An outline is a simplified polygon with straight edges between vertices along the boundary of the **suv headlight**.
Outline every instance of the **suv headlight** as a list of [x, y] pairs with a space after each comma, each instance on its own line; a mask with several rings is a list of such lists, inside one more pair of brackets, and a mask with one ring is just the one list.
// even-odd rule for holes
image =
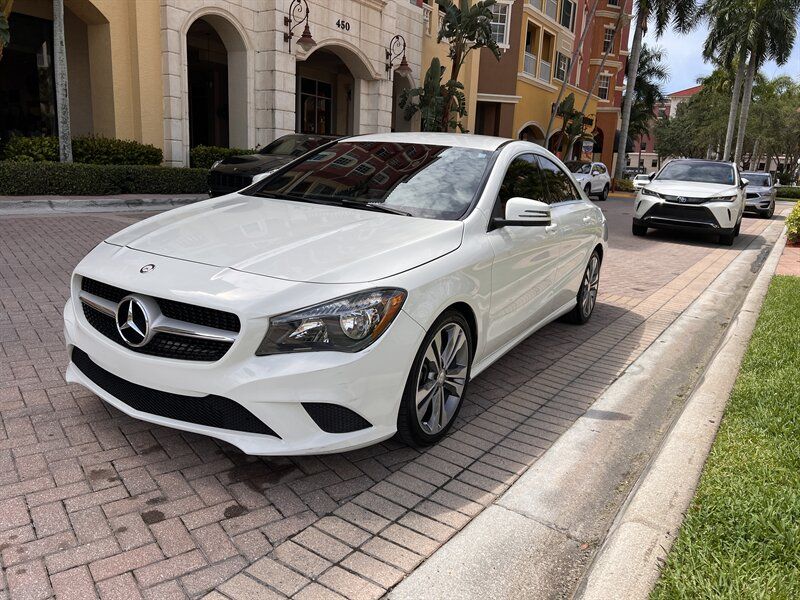
[[708, 199], [711, 201], [732, 202], [738, 197], [735, 195], [730, 195], [726, 196], [716, 196]]
[[407, 296], [406, 290], [394, 288], [381, 288], [353, 294], [271, 318], [266, 336], [256, 351], [258, 356], [297, 352], [320, 351], [357, 352], [369, 346], [383, 334], [398, 314]]
[[661, 194], [650, 189], [646, 188], [641, 188], [640, 191], [641, 194], [662, 199], [666, 198]]
[[214, 169], [222, 163], [222, 159], [220, 159], [213, 162], [210, 168], [212, 170]]

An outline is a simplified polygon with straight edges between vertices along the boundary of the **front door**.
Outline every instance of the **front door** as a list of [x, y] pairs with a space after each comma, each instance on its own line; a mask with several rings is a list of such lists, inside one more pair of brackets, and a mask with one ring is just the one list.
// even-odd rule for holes
[[299, 132], [309, 134], [328, 135], [333, 133], [332, 127], [333, 113], [333, 91], [330, 83], [300, 76]]
[[[494, 252], [490, 321], [486, 338], [486, 349], [489, 354], [494, 352], [512, 340], [526, 329], [542, 321], [549, 313], [558, 260], [558, 240], [557, 227], [521, 226], [506, 226], [491, 230], [487, 233]], [[494, 216], [504, 216], [506, 202], [513, 197], [522, 197], [547, 202], [547, 194], [544, 181], [534, 153], [518, 155], [510, 164], [505, 175], [494, 210]]]

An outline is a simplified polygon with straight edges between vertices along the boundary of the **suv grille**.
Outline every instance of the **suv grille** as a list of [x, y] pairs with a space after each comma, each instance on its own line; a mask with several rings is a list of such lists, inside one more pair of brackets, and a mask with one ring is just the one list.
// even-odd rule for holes
[[[166, 358], [196, 361], [216, 361], [223, 357], [233, 342], [205, 339], [197, 339], [169, 333], [160, 332], [155, 334], [150, 342], [141, 347], [131, 347], [120, 337], [114, 318], [82, 302], [83, 313], [88, 322], [104, 336], [134, 352]], [[188, 323], [210, 327], [236, 333], [240, 331], [240, 320], [236, 314], [160, 298], [154, 298], [163, 314], [168, 317]], [[132, 292], [88, 278], [82, 277], [81, 290], [107, 300], [116, 303]]]
[[244, 407], [231, 399], [214, 395], [199, 397], [188, 396], [160, 391], [133, 383], [119, 377], [105, 370], [92, 361], [90, 357], [79, 348], [74, 347], [70, 359], [82, 373], [102, 389], [135, 410], [146, 413], [180, 421], [217, 428], [268, 435], [278, 437], [275, 432]]
[[662, 203], [653, 205], [649, 211], [644, 215], [643, 220], [652, 226], [660, 222], [667, 224], [679, 225], [691, 227], [706, 228], [718, 228], [719, 224], [711, 211], [707, 207], [681, 205]]

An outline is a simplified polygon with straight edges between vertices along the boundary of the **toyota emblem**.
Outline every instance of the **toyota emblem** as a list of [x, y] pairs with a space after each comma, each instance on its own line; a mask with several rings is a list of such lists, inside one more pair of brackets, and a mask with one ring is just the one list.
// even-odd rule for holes
[[116, 322], [118, 333], [127, 344], [132, 347], [139, 347], [143, 346], [150, 341], [151, 333], [151, 318], [144, 303], [134, 296], [127, 296], [120, 301], [117, 307], [116, 318]]
[[147, 273], [155, 269], [155, 265], [153, 264], [147, 264], [140, 268], [140, 273]]
[[686, 203], [687, 201], [688, 200], [684, 197], [678, 197], [677, 199], [679, 203]]

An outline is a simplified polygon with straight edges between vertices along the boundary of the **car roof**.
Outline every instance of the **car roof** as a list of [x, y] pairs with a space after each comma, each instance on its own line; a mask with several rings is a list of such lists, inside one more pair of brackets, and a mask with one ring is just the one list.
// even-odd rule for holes
[[348, 141], [361, 142], [387, 142], [411, 144], [423, 144], [456, 147], [470, 148], [489, 151], [494, 151], [511, 140], [507, 138], [470, 134], [454, 133], [423, 132], [410, 132], [406, 133], [380, 133], [355, 136], [344, 138]]
[[670, 161], [666, 164], [670, 164], [674, 162], [685, 163], [711, 164], [721, 164], [729, 166], [735, 166], [735, 163], [728, 161], [722, 161], [706, 159], [700, 159], [683, 158], [679, 159], [674, 159]]
[[749, 174], [752, 175], [772, 175], [768, 172], [762, 171], [743, 171], [742, 174], [745, 175]]

